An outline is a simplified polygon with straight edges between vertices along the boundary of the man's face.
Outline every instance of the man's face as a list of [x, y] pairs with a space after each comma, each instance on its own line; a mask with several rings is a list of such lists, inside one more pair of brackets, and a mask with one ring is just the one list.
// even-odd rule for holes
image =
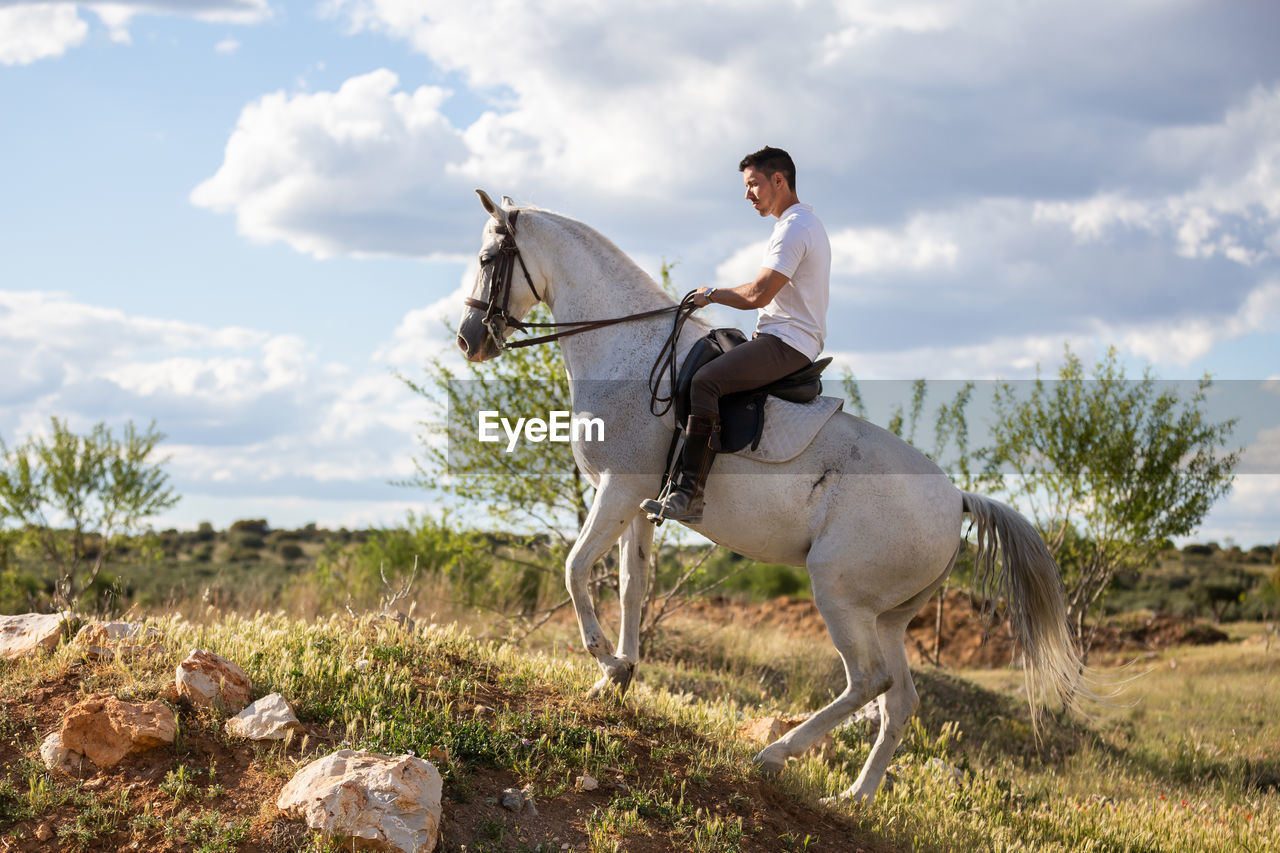
[[769, 176], [753, 167], [747, 167], [743, 172], [743, 180], [746, 188], [745, 197], [747, 201], [751, 203], [760, 216], [765, 217], [772, 213], [781, 192], [780, 185], [785, 182], [780, 173], [774, 175], [775, 180], [771, 180]]

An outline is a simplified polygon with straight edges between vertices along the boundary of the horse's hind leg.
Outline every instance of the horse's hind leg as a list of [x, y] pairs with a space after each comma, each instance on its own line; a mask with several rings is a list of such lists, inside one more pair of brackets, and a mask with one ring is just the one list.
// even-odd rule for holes
[[615, 667], [612, 675], [606, 667], [605, 674], [593, 687], [590, 695], [597, 695], [611, 684], [616, 684], [624, 696], [634, 675], [639, 656], [640, 633], [648, 571], [648, 561], [654, 533], [653, 525], [638, 513], [620, 539], [620, 603], [621, 607], [619, 641], [615, 653], [616, 658], [629, 664], [626, 668]]
[[850, 600], [849, 590], [855, 588], [852, 580], [842, 571], [829, 572], [820, 570], [810, 563], [815, 601], [844, 665], [846, 676], [846, 688], [836, 699], [759, 753], [753, 760], [766, 773], [780, 773], [788, 758], [801, 755], [821, 737], [848, 716], [891, 686], [892, 676], [881, 649], [877, 631], [877, 613], [865, 605]]
[[892, 687], [878, 697], [881, 724], [877, 739], [855, 783], [839, 796], [843, 799], [869, 799], [874, 796], [900, 743], [909, 720], [918, 707], [919, 699], [909, 668], [905, 648], [905, 628], [917, 609], [902, 609], [883, 614], [879, 621], [879, 642], [884, 654], [893, 680]]
[[905, 647], [905, 634], [908, 623], [932, 597], [938, 587], [951, 571], [959, 553], [958, 549], [943, 573], [927, 588], [902, 605], [881, 615], [878, 621], [879, 643], [889, 667], [893, 683], [889, 690], [878, 697], [881, 723], [877, 739], [855, 783], [840, 794], [840, 798], [865, 800], [873, 797], [881, 784], [890, 762], [905, 732], [907, 724], [919, 706], [919, 698], [909, 668]]

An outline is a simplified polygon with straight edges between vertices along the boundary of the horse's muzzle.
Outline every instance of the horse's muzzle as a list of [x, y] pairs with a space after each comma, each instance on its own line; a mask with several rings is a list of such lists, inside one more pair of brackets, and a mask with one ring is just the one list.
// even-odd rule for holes
[[469, 311], [461, 322], [456, 340], [458, 346], [468, 361], [475, 362], [482, 362], [496, 357], [501, 351], [493, 339], [488, 328], [484, 323], [484, 317], [479, 312]]

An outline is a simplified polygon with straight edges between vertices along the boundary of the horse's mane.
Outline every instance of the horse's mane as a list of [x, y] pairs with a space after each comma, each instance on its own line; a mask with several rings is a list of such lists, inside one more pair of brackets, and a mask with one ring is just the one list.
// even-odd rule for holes
[[531, 205], [522, 205], [517, 210], [535, 212], [555, 222], [566, 231], [582, 242], [599, 248], [612, 255], [619, 265], [635, 273], [635, 277], [646, 284], [654, 294], [669, 302], [677, 301], [625, 252], [606, 236], [587, 224], [565, 215]]

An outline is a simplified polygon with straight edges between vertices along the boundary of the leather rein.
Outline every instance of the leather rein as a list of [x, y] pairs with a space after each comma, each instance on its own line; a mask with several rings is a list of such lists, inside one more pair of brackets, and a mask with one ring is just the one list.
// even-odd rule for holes
[[[679, 304], [620, 317], [595, 320], [543, 323], [525, 322], [508, 313], [515, 267], [518, 263], [527, 284], [536, 300], [543, 301], [534, 284], [515, 240], [515, 228], [519, 210], [510, 212], [507, 225], [498, 224], [497, 231], [502, 237], [497, 254], [481, 260], [481, 267], [497, 264], [489, 284], [489, 297], [487, 302], [468, 297], [463, 302], [468, 306], [485, 312], [483, 324], [500, 350], [520, 348], [539, 344], [613, 325], [665, 314], [675, 314], [673, 326], [650, 371], [651, 413], [661, 416], [673, 405], [676, 380], [677, 344], [681, 328], [697, 307], [693, 302], [693, 292], [686, 294]], [[559, 329], [555, 332], [510, 342], [504, 341], [507, 327], [524, 332], [536, 328]], [[671, 396], [661, 397], [658, 390], [663, 374], [669, 371]], [[658, 404], [666, 404], [658, 410]]]

